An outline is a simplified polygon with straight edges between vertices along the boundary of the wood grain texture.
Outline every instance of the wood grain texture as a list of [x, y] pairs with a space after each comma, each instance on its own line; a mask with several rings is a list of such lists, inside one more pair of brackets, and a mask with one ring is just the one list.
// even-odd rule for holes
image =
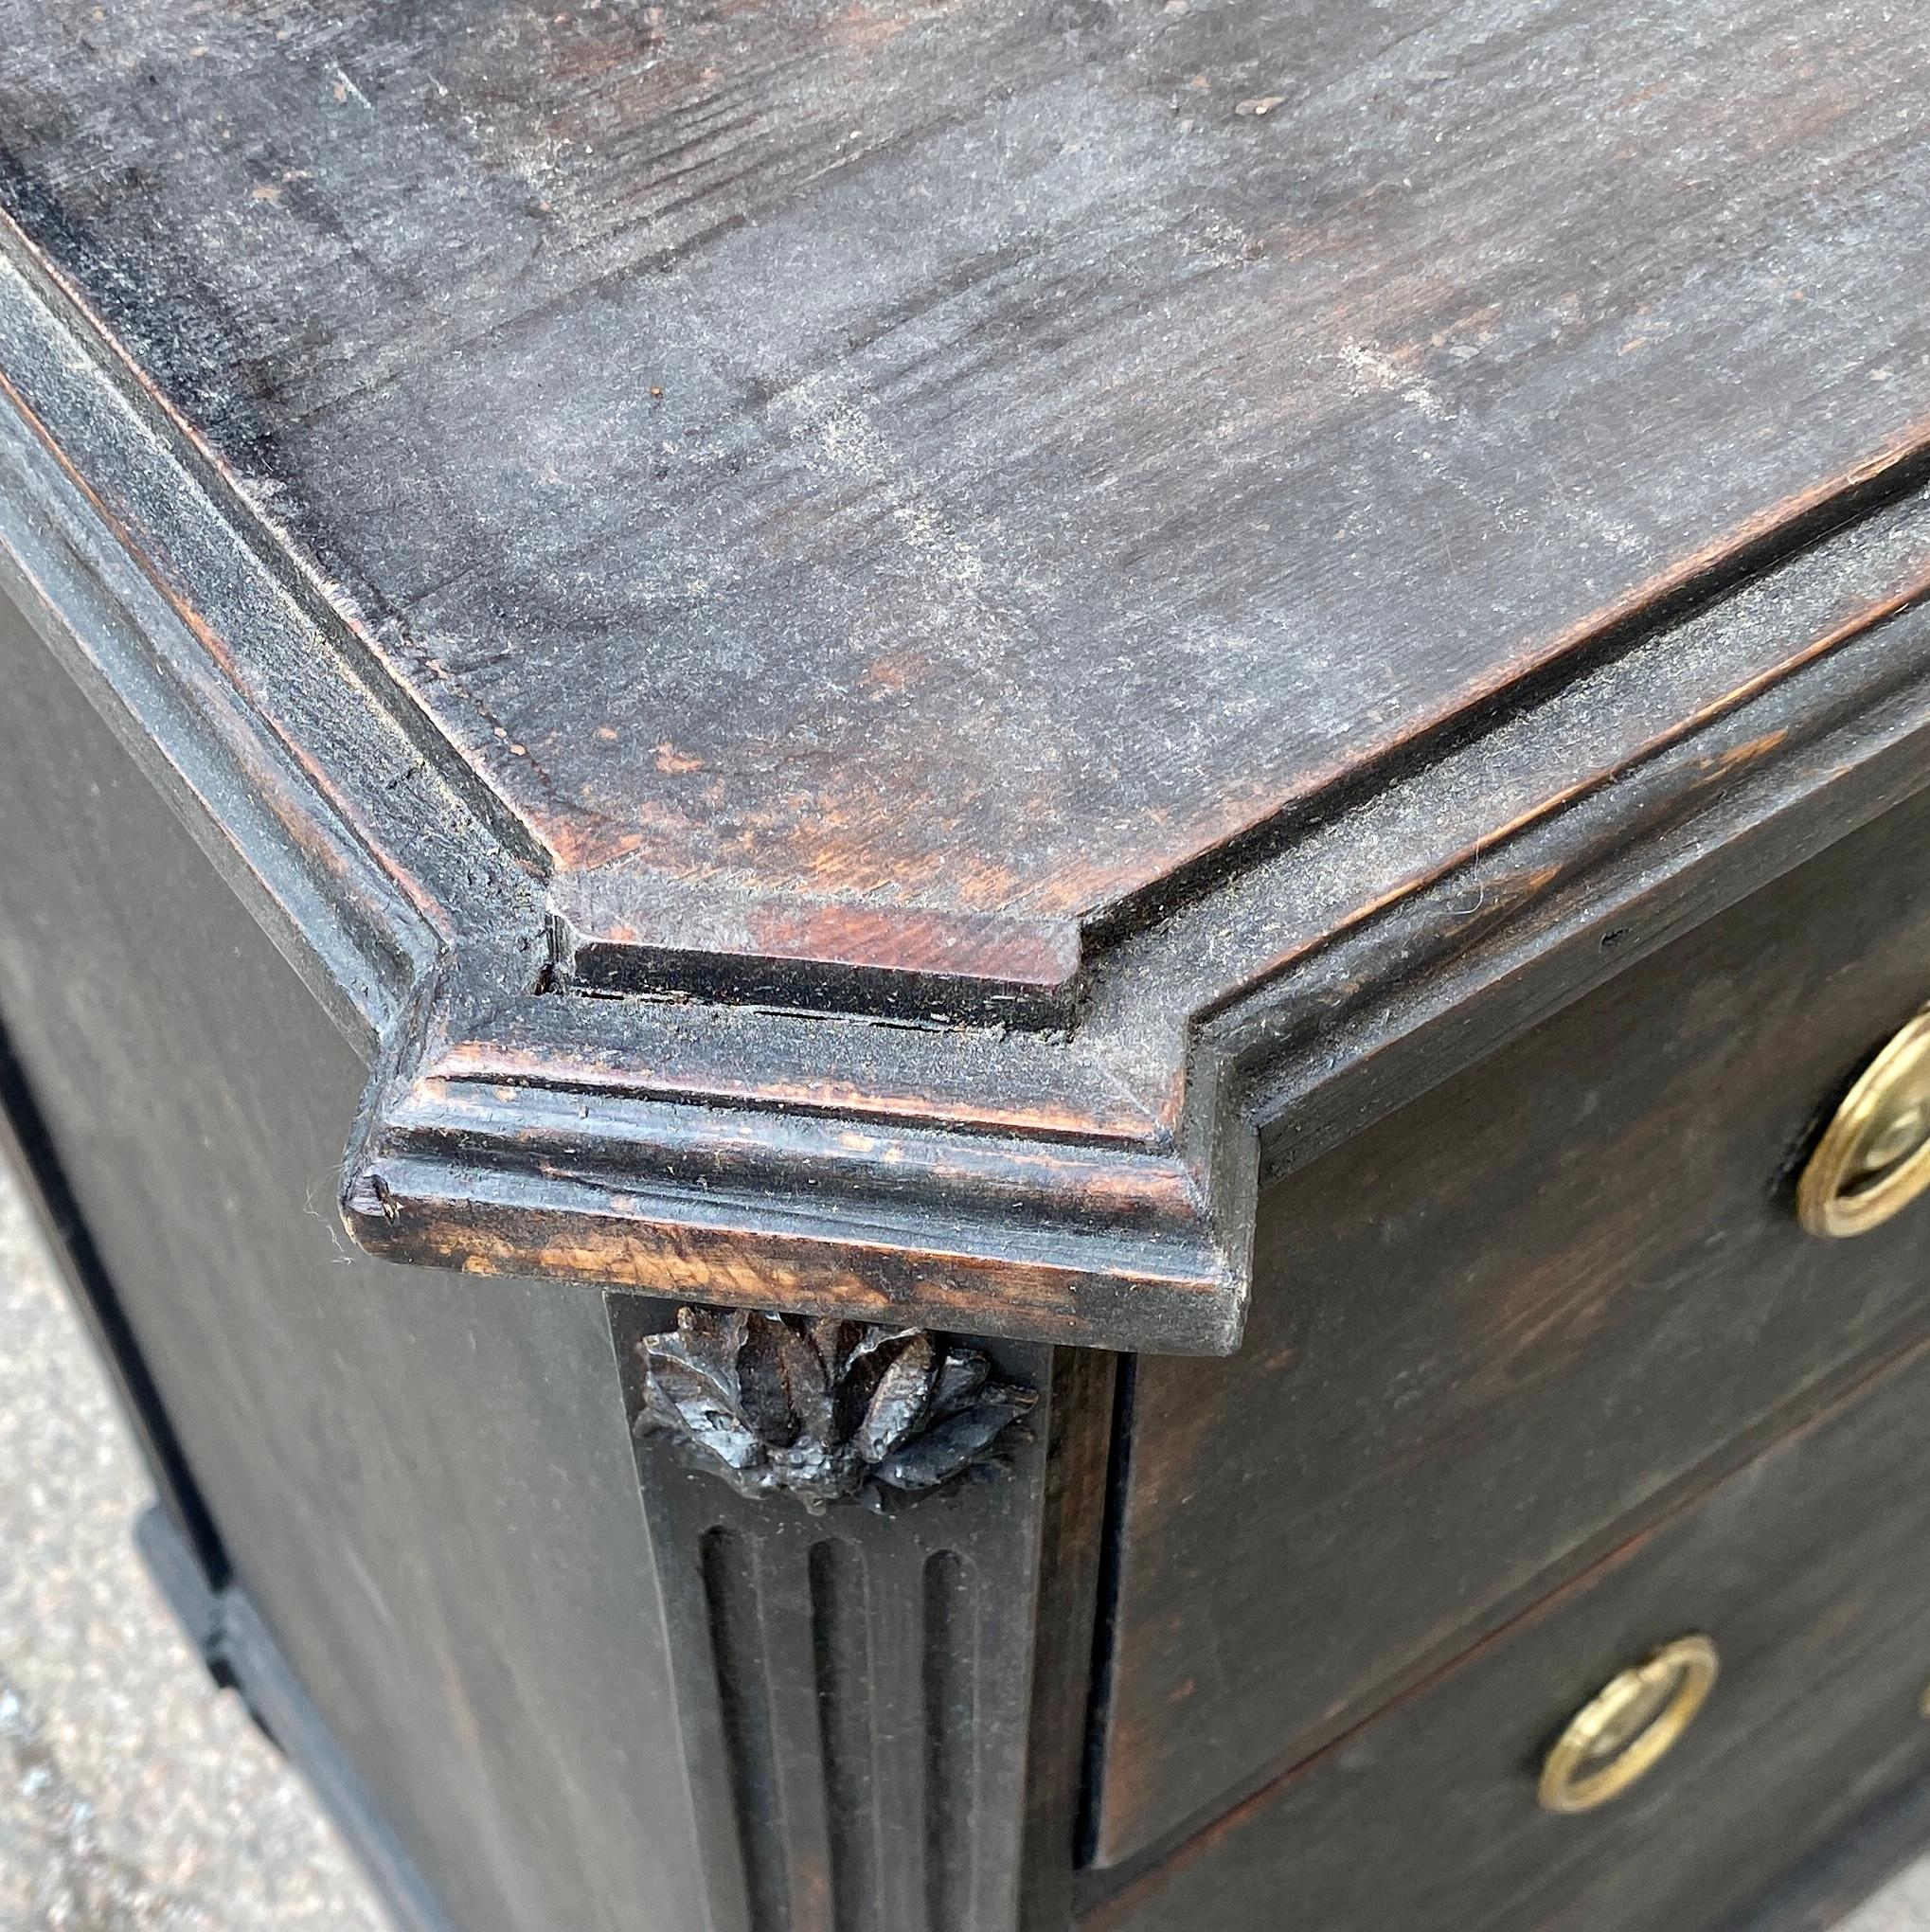
[[[1778, 931], [1710, 927], [1693, 998], [1652, 960], [1519, 1047], [1511, 1037], [1930, 780], [1930, 379], [1922, 19], [1877, 0], [1697, 0], [1605, 11], [1575, 0], [1428, 0], [1405, 10], [1288, 0], [761, 0], [727, 5], [0, 0], [0, 583], [79, 681], [47, 744], [7, 692], [8, 796], [45, 859], [0, 959], [38, 1064], [92, 1071], [67, 1128], [190, 1457], [259, 1558], [264, 1606], [438, 1882], [476, 1925], [740, 1924], [1063, 1925], [1096, 1601], [1106, 1600], [1100, 1852], [1141, 1859], [1294, 1759], [1326, 1779], [1333, 1735], [1474, 1643], [1912, 1323], [1918, 1244], [1886, 1236], [1847, 1289], [1784, 1246], [1771, 1183], [1829, 1081], [1916, 987], [1924, 933], [1891, 818], [1871, 900], [1777, 887], [1817, 944], [1738, 1021]], [[840, 1538], [717, 1515], [646, 1459], [641, 1523], [600, 1324], [648, 1321], [651, 1295], [917, 1323], [1037, 1345], [1227, 1351], [1245, 1315], [1261, 1175], [1256, 1347], [1238, 1368], [1126, 1370], [1134, 1436], [1110, 1470], [1090, 1428], [967, 1550], [906, 1521]], [[57, 746], [101, 745], [100, 721], [143, 762], [373, 1070], [339, 1190], [364, 1249], [474, 1277], [428, 1283], [332, 1247], [291, 1201], [331, 1165], [359, 1070], [241, 928], [240, 997], [223, 994], [228, 924], [169, 900], [176, 829], [90, 799]], [[1283, 1885], [1260, 1799], [1224, 1842], [1116, 1907], [1219, 1924]], [[313, 1577], [315, 1524], [361, 1562], [386, 1619], [360, 1619]], [[1702, 1907], [1687, 1852], [1584, 1893], [1608, 1923], [1648, 1885]], [[1858, 1616], [1805, 1573], [1768, 1604], [1776, 1640]], [[1522, 1123], [1617, 1162], [1631, 1201], [1522, 1145]], [[1860, 1723], [1792, 1771], [1762, 1744], [1761, 1782], [1794, 1806]], [[1796, 1024], [1853, 944], [1871, 960], [1827, 1029]], [[1888, 1692], [1903, 1639], [1865, 1621], [1866, 1697]], [[1770, 1805], [1736, 1870], [1803, 1837]], [[1399, 1876], [1435, 1908], [1428, 1816]], [[1061, 1362], [1053, 1387], [1096, 1402], [1111, 1368]], [[112, 1198], [144, 1146], [161, 1161], [151, 1195]], [[1065, 1624], [1027, 1700], [1037, 1614]], [[1912, 1579], [1876, 1510], [1869, 1560]]]
[[75, 687], [9, 608], [0, 610], [0, 816], [9, 842], [0, 875], [0, 1006], [88, 1229], [236, 1574], [392, 1830], [462, 1932], [688, 1932], [702, 1911], [688, 1790], [678, 1757], [638, 1748], [638, 1735], [670, 1735], [675, 1715], [656, 1591], [600, 1294], [548, 1283], [475, 1283], [387, 1266], [352, 1249], [330, 1212], [337, 1152], [363, 1081], [357, 1056], [249, 919]]
[[[1905, 85], [1913, 21], [1756, 8], [1723, 21], [1460, 7], [1409, 24], [1245, 9], [1043, 21], [1030, 11], [920, 12], [856, 48], [796, 7], [674, 21], [596, 8], [561, 19], [443, 4], [376, 15], [23, 12], [1, 50], [0, 577], [376, 1069], [340, 1189], [351, 1235], [388, 1259], [863, 1315], [1080, 1346], [1226, 1351], [1246, 1306], [1256, 1180], [1493, 1046], [1606, 971], [1589, 929], [1627, 921], [1632, 957], [1930, 777], [1930, 522], [1905, 329], [1884, 304], [1913, 242], [1909, 133], [1885, 88]], [[1018, 662], [944, 628], [932, 677], [859, 679], [905, 585], [897, 497], [837, 495], [808, 429], [778, 432], [802, 385], [885, 412], [922, 490], [995, 455], [1008, 530], [1104, 572]], [[866, 308], [959, 244], [957, 142], [1024, 158], [1062, 96], [1084, 116], [1047, 166], [980, 170], [973, 206], [1013, 248], [1011, 274], [959, 283], [959, 303], [1012, 299], [1066, 248], [1106, 242], [1115, 298], [1013, 311], [968, 354], [948, 335], [907, 385], [880, 362], [963, 311]], [[1109, 186], [1164, 53], [1285, 42], [1305, 27], [1301, 92], [1211, 124], [1190, 69], [1131, 206]], [[1527, 304], [1484, 342], [1429, 335], [1422, 379], [1454, 403], [1437, 418], [1334, 346], [1396, 277], [1400, 317], [1475, 269]], [[663, 117], [718, 87], [746, 110], [720, 137], [750, 172], [680, 177], [715, 222], [652, 270]], [[604, 810], [538, 782], [525, 700], [652, 811], [650, 852], [546, 831]], [[637, 369], [698, 283], [757, 322], [674, 319], [725, 459], [616, 444], [681, 392]], [[1151, 239], [1262, 196], [1322, 218], [1240, 264], [1164, 261]], [[830, 170], [785, 171], [826, 134], [805, 99], [869, 102], [897, 132]], [[566, 124], [592, 106], [610, 140], [562, 133], [532, 202], [499, 164], [527, 110]], [[678, 615], [656, 607], [663, 560], [716, 541], [745, 565]], [[1356, 121], [1360, 159], [1433, 158], [1329, 206]], [[1451, 507], [1456, 557], [1508, 556], [1503, 581], [1415, 562]], [[1675, 332], [1607, 337], [1628, 274]], [[1634, 219], [1610, 180], [1668, 187], [1676, 227]], [[1835, 301], [1797, 300], [1770, 259], [1828, 265]], [[706, 760], [637, 721], [694, 706]], [[678, 66], [677, 39], [756, 53], [748, 68]], [[1617, 503], [1631, 589], [1588, 547]], [[1207, 331], [1158, 333], [1215, 290], [1240, 300]], [[390, 609], [384, 587], [433, 554], [454, 568]], [[931, 231], [895, 218], [896, 252], [845, 244], [931, 198]], [[1528, 158], [1571, 199], [1550, 224], [1521, 181]], [[549, 438], [578, 454], [527, 489], [517, 463]], [[1091, 385], [1087, 353], [1136, 362], [1135, 386]], [[1259, 612], [1238, 652], [1187, 624]], [[1008, 742], [1022, 730], [1058, 775], [1039, 789]], [[1742, 433], [1769, 390], [1789, 416], [1776, 437]], [[1523, 90], [1531, 78], [1584, 134], [1554, 130]], [[634, 188], [637, 221], [571, 235]], [[1656, 150], [1596, 139], [1655, 116]], [[557, 219], [509, 269], [502, 236]], [[1572, 251], [1592, 236], [1621, 266], [1585, 273]], [[1242, 510], [1273, 503], [1301, 518], [1260, 531]], [[806, 365], [767, 375], [795, 329]], [[1045, 582], [1019, 572], [1003, 612]]]
[[[635, 1334], [661, 1304], [530, 1281], [474, 1282], [389, 1267], [351, 1249], [328, 1218], [334, 1152], [361, 1080], [355, 1055], [205, 862], [82, 695], [11, 611], [0, 606], [0, 819], [22, 842], [0, 871], [0, 1007], [54, 1100], [48, 1116], [141, 1358], [237, 1572], [282, 1651], [393, 1832], [462, 1932], [625, 1932], [832, 1925], [844, 1932], [1010, 1932], [1026, 1887], [1068, 1885], [1099, 1509], [1111, 1420], [1111, 1357], [998, 1347], [1000, 1373], [1048, 1391], [992, 1469], [886, 1517], [864, 1509], [776, 1524], [655, 1442], [632, 1444]], [[737, 1813], [730, 1764], [709, 1756], [724, 1643], [740, 1697], [763, 1701], [786, 1785], [781, 1814]], [[1041, 1600], [1071, 1650], [1034, 1694]], [[278, 1726], [291, 1721], [283, 1686], [225, 1656]], [[42, 976], [32, 965], [52, 935], [75, 950], [67, 972]], [[761, 1873], [763, 1917], [745, 1920], [744, 1869]], [[278, 1733], [309, 1763], [308, 1726]]]
[[1829, 1932], [1918, 1856], [1930, 1837], [1930, 1773], [1924, 1774], [1859, 1812], [1842, 1833], [1792, 1868], [1722, 1927], [1722, 1932]]
[[1916, 78], [1930, 44], [1919, 16], [1868, 0], [1626, 9], [1476, 0], [1396, 13], [1271, 0], [1166, 11], [1106, 5], [534, 9], [477, 0], [399, 8], [92, 10], [11, 0], [0, 20], [4, 202], [27, 242], [129, 351], [154, 402], [190, 429], [251, 509], [547, 854], [567, 931], [600, 951], [724, 953], [1051, 989], [1077, 964], [1081, 922], [1745, 553], [1795, 516], [1920, 444], [1930, 422], [1930, 330], [1912, 296], [1930, 232]]
[[[1289, 1923], [1349, 1932], [1396, 1924], [1424, 1932], [1705, 1932], [1759, 1897], [1771, 1878], [1930, 1768], [1930, 1733], [1919, 1708], [1930, 1650], [1922, 1605], [1930, 1570], [1930, 1359], [1921, 1344], [1735, 1476], [1612, 1552], [1570, 1586], [1540, 1602], [1466, 1661], [1242, 1806], [1081, 1923], [1094, 1932], [1240, 1932]], [[1715, 1639], [1724, 1667], [1708, 1704], [1668, 1758], [1630, 1792], [1594, 1813], [1562, 1817], [1538, 1809], [1534, 1782], [1542, 1757], [1569, 1717], [1615, 1673], [1690, 1630]]]
[[1233, 1363], [1140, 1363], [1099, 1808], [1102, 1861], [1134, 1855], [1236, 1795], [1269, 1766], [1291, 1764], [1443, 1656], [1465, 1648], [1552, 1567], [1582, 1559], [1594, 1542], [1901, 1325], [1920, 1324], [1930, 1221], [1909, 1216], [1848, 1244], [1811, 1238], [1794, 1221], [1788, 1177], [1816, 1124], [1875, 1048], [1930, 995], [1930, 905], [1922, 886], [1930, 801], [1920, 797], [1619, 976], [1505, 1051], [1280, 1181], [1261, 1201], [1254, 1314], [1243, 1354]]

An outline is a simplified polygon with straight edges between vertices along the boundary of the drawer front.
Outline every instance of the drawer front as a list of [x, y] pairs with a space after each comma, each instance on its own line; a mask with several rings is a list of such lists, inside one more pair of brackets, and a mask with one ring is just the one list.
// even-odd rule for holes
[[[1930, 1726], [1920, 1705], [1930, 1672], [1930, 1345], [1921, 1345], [1833, 1408], [1522, 1616], [1463, 1665], [1313, 1757], [1087, 1917], [1086, 1932], [1235, 1932], [1289, 1925], [1339, 1932], [1699, 1932], [1750, 1903], [1784, 1869], [1888, 1792], [1930, 1768]], [[1554, 1814], [1537, 1802], [1538, 1771], [1570, 1717], [1622, 1670], [1689, 1632], [1712, 1638], [1721, 1663], [1712, 1691], [1672, 1747], [1621, 1794], [1581, 1815]]]
[[1255, 1307], [1243, 1352], [1229, 1361], [1144, 1360], [1136, 1371], [1098, 1813], [1099, 1864], [1156, 1846], [1317, 1746], [1546, 1587], [1550, 1565], [1572, 1568], [1682, 1483], [1765, 1440], [1803, 1398], [1930, 1319], [1930, 1200], [1849, 1241], [1805, 1234], [1794, 1215], [1792, 1170], [1859, 1066], [1930, 994], [1930, 801], [1919, 797], [1634, 967], [1492, 1058], [1276, 1185], [1262, 1206]]

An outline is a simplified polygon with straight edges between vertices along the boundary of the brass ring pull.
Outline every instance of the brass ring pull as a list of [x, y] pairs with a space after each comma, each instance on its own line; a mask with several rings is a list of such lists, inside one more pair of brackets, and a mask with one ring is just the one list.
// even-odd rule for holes
[[1812, 1233], [1839, 1238], [1861, 1233], [1887, 1220], [1930, 1186], [1930, 1007], [1908, 1022], [1879, 1052], [1837, 1109], [1800, 1175], [1796, 1207], [1801, 1225]]
[[1718, 1652], [1708, 1637], [1692, 1633], [1663, 1646], [1642, 1663], [1617, 1674], [1571, 1719], [1543, 1762], [1537, 1796], [1543, 1809], [1563, 1814], [1587, 1811], [1609, 1801], [1637, 1781], [1673, 1746], [1705, 1703], [1718, 1673]]

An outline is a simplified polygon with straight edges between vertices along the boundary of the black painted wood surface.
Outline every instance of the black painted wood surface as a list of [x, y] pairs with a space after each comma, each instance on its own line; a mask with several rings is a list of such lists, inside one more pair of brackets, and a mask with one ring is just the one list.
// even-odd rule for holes
[[262, 537], [289, 550], [558, 869], [557, 914], [619, 983], [650, 983], [679, 952], [895, 969], [1053, 991], [1077, 971], [1082, 921], [1736, 557], [1860, 474], [1918, 448], [1930, 417], [1930, 339], [1912, 294], [1929, 227], [1917, 78], [1930, 45], [1915, 12], [1858, 0], [1625, 9], [1482, 0], [1404, 14], [1276, 0], [1174, 10], [1109, 5], [525, 9], [486, 0], [208, 13], [176, 3], [97, 18], [80, 0], [12, 0], [0, 33], [7, 206], [24, 238], [125, 348], [156, 395], [228, 473]]
[[[547, 1290], [398, 1275], [331, 1242], [326, 1220], [296, 1207], [295, 1178], [331, 1127], [314, 1114], [331, 1064], [353, 1080], [353, 1057], [233, 905], [65, 677], [18, 628], [10, 631], [8, 823], [38, 829], [22, 897], [7, 901], [4, 1004], [58, 1125], [54, 1138], [240, 1571], [398, 1833], [464, 1926], [698, 1923], [866, 1927], [882, 1906], [866, 1881], [884, 1874], [933, 1925], [1063, 1927], [1085, 1693], [1117, 1694], [1118, 1671], [1095, 1682], [1040, 1630], [1031, 1592], [1071, 1617], [1111, 1589], [1085, 1553], [1099, 1524], [1109, 1383], [1092, 1380], [1065, 1404], [1078, 1428], [1009, 1495], [985, 1491], [982, 1526], [860, 1524], [858, 1535], [757, 1520], [682, 1472], [646, 1464], [642, 1544], [620, 1379], [598, 1307], [594, 1339]], [[1700, 960], [1705, 1002], [1719, 1006], [1773, 964], [1774, 948], [1739, 939], [1771, 903], [1825, 956], [1855, 956], [1834, 977], [1867, 1002], [1886, 966], [1885, 933], [1913, 931], [1917, 803], [1628, 975], [1515, 1051], [1525, 1061], [1624, 993]], [[1216, 1831], [1250, 1876], [1193, 1878], [1198, 1845], [1099, 1910], [1127, 1913], [1201, 1882], [1271, 1903], [1284, 1881], [1315, 1883], [1262, 1796]], [[1762, 1591], [1762, 1548], [1806, 1591], [1849, 1572], [1885, 1578], [1884, 1560], [1843, 1543], [1807, 1559], [1785, 1534], [1749, 1533], [1728, 1575]], [[1787, 1776], [1805, 1781], [1814, 1830], [1777, 1841], [1792, 1854], [1879, 1791], [1802, 1747]], [[1896, 1431], [1876, 1431], [1860, 1458], [1864, 1491], [1914, 1494]], [[1724, 1896], [1775, 1862], [1750, 1852], [1692, 1883]], [[1888, 1649], [1855, 1669], [1854, 1697], [1891, 1695]], [[672, 1580], [664, 1654], [652, 1655], [652, 1575]], [[1676, 1927], [1636, 1897], [1584, 1922]], [[405, 1619], [371, 1618], [368, 1586], [402, 1593]], [[71, 970], [35, 977], [56, 920]], [[585, 1789], [611, 1805], [609, 1832], [586, 1830]], [[1908, 1584], [1878, 1591], [1871, 1615], [1915, 1600]], [[1459, 1687], [1483, 1669], [1481, 1650], [1440, 1675]], [[1057, 1651], [1042, 1690], [1026, 1705], [1036, 1656]], [[932, 1713], [955, 1708], [972, 1732], [969, 1747]], [[656, 1692], [613, 1698], [613, 1683], [655, 1678]], [[763, 1907], [728, 1873], [762, 1870]], [[1777, 1453], [1808, 1471], [1815, 1458], [1796, 1438]], [[691, 1811], [676, 1794], [684, 1761], [696, 1764]], [[682, 1895], [636, 1868], [682, 1869]], [[962, 1803], [934, 1815], [929, 1794], [968, 1788]], [[604, 1780], [591, 1767], [609, 1753], [630, 1769]], [[560, 1535], [552, 1570], [529, 1535]], [[638, 1303], [611, 1304], [620, 1341]], [[704, 1714], [738, 1697], [736, 1727]], [[1421, 1748], [1439, 1750], [1441, 1703]], [[851, 1611], [885, 1619], [860, 1637]], [[531, 1478], [562, 1485], [537, 1506]]]
[[599, 1292], [506, 1282], [482, 1288], [362, 1257], [332, 1224], [331, 1169], [363, 1078], [359, 1061], [205, 862], [75, 688], [9, 609], [0, 609], [0, 816], [9, 839], [0, 877], [0, 1004], [63, 1169], [225, 1552], [328, 1726], [461, 1932], [635, 1932], [640, 1923], [681, 1932], [703, 1922], [690, 1796], [679, 1757], [662, 1615]]
[[[155, 1391], [178, 1479], [211, 1546], [192, 1558], [223, 1627], [190, 1629], [334, 1799], [354, 1794], [351, 1839], [397, 1849], [395, 1885], [459, 1932], [1017, 1932], [1026, 1894], [1066, 1894], [1086, 1703], [1092, 1583], [1112, 1408], [1110, 1378], [1036, 1346], [999, 1349], [1000, 1370], [1042, 1398], [994, 1458], [951, 1487], [878, 1512], [849, 1502], [814, 1518], [782, 1498], [751, 1503], [636, 1433], [636, 1335], [670, 1311], [637, 1297], [402, 1271], [351, 1248], [329, 1210], [330, 1147], [358, 1092], [357, 1057], [203, 859], [77, 688], [9, 609], [0, 605], [0, 820], [22, 844], [0, 870], [0, 1006], [74, 1208], [54, 1232], [87, 1239], [125, 1331], [109, 1349]], [[1075, 1647], [1035, 1695], [1036, 1666], [1064, 1636]], [[1041, 1638], [1038, 1600], [1049, 1588], [1067, 1629]], [[68, 949], [59, 975], [37, 971], [50, 947]]]
[[[1922, 997], [1930, 754], [1930, 408], [1921, 18], [1868, 0], [1590, 9], [1568, 0], [1438, 0], [1403, 14], [1289, 0], [552, 7], [0, 3], [0, 971], [8, 1091], [119, 1352], [207, 1576], [354, 1763], [395, 1841], [464, 1932], [1008, 1932], [1274, 1922], [1679, 1932], [1734, 1908], [1922, 1761], [1897, 1715], [1921, 1584], [1917, 1367], [1812, 1423], [1922, 1324], [1917, 1221], [1833, 1250], [1795, 1234], [1787, 1172], [1857, 1061]], [[958, 1487], [871, 1515], [778, 1516], [638, 1439], [635, 1340], [678, 1301], [961, 1333], [1042, 1392], [1028, 1429]], [[1648, 1841], [1656, 1798], [1564, 1839], [1520, 1808], [1531, 1742], [1642, 1634], [1701, 1615], [1737, 1633], [1689, 1832]]]
[[[1443, 5], [1412, 21], [1270, 1], [1149, 14], [1016, 6], [858, 17], [801, 5], [700, 14], [442, 1], [420, 9], [106, 15], [19, 4], [0, 43], [0, 373], [9, 405], [4, 570], [57, 646], [89, 659], [312, 985], [383, 1050], [340, 1190], [352, 1238], [391, 1259], [1084, 1345], [1223, 1353], [1237, 1342], [1249, 1287], [1256, 1137], [1276, 1139], [1281, 1095], [1352, 1070], [1301, 1024], [1328, 993], [1313, 957], [1371, 931], [1454, 945], [1457, 886], [1497, 869], [1525, 951], [1565, 891], [1710, 801], [1707, 762], [1739, 750], [1767, 818], [1867, 781], [1878, 742], [1817, 762], [1804, 748], [1909, 650], [1930, 568], [1922, 511], [1924, 347], [1907, 294], [1917, 246], [1916, 16], [1854, 0], [1616, 14], [1552, 4]], [[1395, 1011], [1404, 977], [1383, 946], [1364, 1010]]]
[[[1049, 1351], [1005, 1349], [1000, 1370], [1048, 1390], [995, 1462], [927, 1497], [829, 1508], [815, 1516], [774, 1497], [750, 1500], [679, 1458], [675, 1444], [644, 1427], [636, 1431], [637, 1464], [677, 1670], [681, 1747], [702, 1787], [715, 1794], [698, 1820], [716, 1932], [1009, 1932], [1019, 1923], [1030, 1784], [1028, 1758], [1048, 1444], [1083, 1419], [1054, 1415]], [[633, 1425], [644, 1420], [638, 1343], [664, 1316], [633, 1297], [611, 1297], [611, 1330]], [[1082, 1696], [1061, 1707], [1055, 1722], [1077, 1736]], [[1066, 1863], [1069, 1841], [1050, 1848]]]
[[[1190, 1841], [1174, 1858], [1080, 1922], [1092, 1932], [1236, 1932], [1288, 1923], [1343, 1932], [1399, 1924], [1415, 1932], [1598, 1932], [1606, 1926], [1701, 1932], [1755, 1901], [1777, 1874], [1930, 1768], [1930, 1731], [1920, 1705], [1930, 1670], [1930, 1345], [1920, 1344], [1732, 1477], [1627, 1541], [1509, 1626], [1466, 1663], [1354, 1731]], [[1714, 1638], [1723, 1667], [1707, 1705], [1672, 1751], [1635, 1788], [1596, 1812], [1559, 1816], [1537, 1808], [1534, 1786], [1541, 1759], [1568, 1718], [1619, 1670], [1690, 1630]]]
[[1820, 1122], [1876, 1046], [1930, 997], [1930, 796], [1920, 796], [1642, 962], [1478, 1067], [1276, 1184], [1261, 1207], [1259, 1293], [1245, 1350], [1234, 1362], [1138, 1364], [1100, 1804], [1100, 1859], [1122, 1859], [1224, 1805], [1271, 1765], [1290, 1764], [1506, 1615], [1552, 1565], [1568, 1565], [1898, 1328], [1929, 1325], [1930, 1217], [1910, 1214], [1852, 1243], [1818, 1241], [1796, 1224], [1790, 1177]]

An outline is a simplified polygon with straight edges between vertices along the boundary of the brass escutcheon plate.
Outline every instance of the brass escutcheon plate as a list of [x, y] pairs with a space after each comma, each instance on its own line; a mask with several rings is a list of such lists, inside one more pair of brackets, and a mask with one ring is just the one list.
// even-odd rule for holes
[[1666, 1644], [1640, 1664], [1618, 1673], [1571, 1719], [1543, 1762], [1537, 1800], [1548, 1812], [1569, 1814], [1591, 1810], [1620, 1795], [1647, 1774], [1675, 1744], [1704, 1704], [1718, 1675], [1718, 1655], [1713, 1641], [1703, 1634], [1689, 1634]]
[[1838, 1107], [1800, 1175], [1796, 1192], [1796, 1213], [1804, 1229], [1822, 1236], [1844, 1237], [1862, 1233], [1889, 1219], [1930, 1186], [1930, 1008], [1923, 1009], [1883, 1047]]

